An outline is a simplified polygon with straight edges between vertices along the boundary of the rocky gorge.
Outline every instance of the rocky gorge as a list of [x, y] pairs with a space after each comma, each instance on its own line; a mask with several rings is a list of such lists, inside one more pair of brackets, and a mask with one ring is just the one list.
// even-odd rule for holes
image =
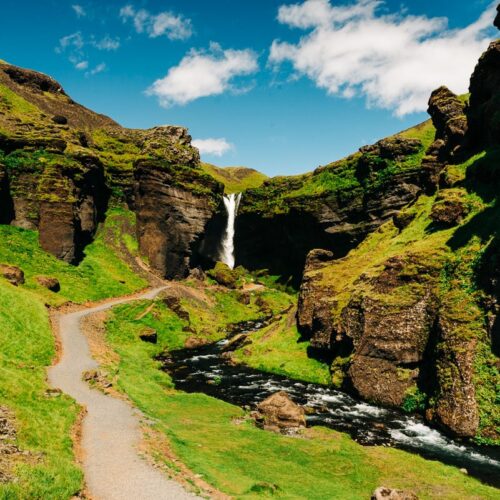
[[[310, 354], [328, 362], [332, 385], [378, 405], [415, 412], [453, 436], [496, 446], [500, 442], [498, 399], [500, 339], [500, 262], [498, 190], [500, 147], [500, 44], [497, 40], [484, 52], [471, 78], [469, 96], [457, 96], [444, 86], [435, 90], [429, 98], [429, 121], [361, 148], [354, 154], [300, 176], [263, 179], [261, 185], [243, 190], [236, 220], [234, 244], [236, 265], [261, 275], [275, 275], [298, 291], [296, 323], [302, 339], [310, 342]], [[217, 263], [226, 220], [223, 201], [224, 185], [205, 168], [186, 128], [174, 126], [155, 127], [147, 130], [128, 129], [75, 103], [55, 80], [43, 74], [0, 62], [0, 223], [37, 232], [41, 248], [61, 261], [78, 266], [112, 208], [121, 207], [133, 214], [138, 251], [146, 266], [161, 278], [181, 280], [197, 268], [212, 269]], [[241, 275], [229, 275], [235, 279], [214, 281], [234, 290]]]

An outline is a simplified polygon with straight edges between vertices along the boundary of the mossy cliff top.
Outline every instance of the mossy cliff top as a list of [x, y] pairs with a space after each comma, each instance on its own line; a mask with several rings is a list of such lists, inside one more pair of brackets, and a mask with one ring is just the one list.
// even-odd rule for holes
[[419, 170], [422, 158], [434, 138], [435, 130], [430, 120], [394, 136], [384, 139], [373, 145], [363, 147], [357, 152], [343, 159], [319, 167], [311, 173], [301, 175], [277, 177], [265, 180], [261, 186], [245, 191], [239, 213], [259, 213], [267, 217], [279, 214], [284, 214], [294, 209], [309, 212], [315, 212], [321, 203], [331, 200], [345, 201], [360, 197], [379, 188], [399, 174]]
[[225, 191], [227, 194], [241, 192], [245, 190], [260, 187], [262, 184], [268, 177], [264, 174], [254, 169], [250, 168], [237, 166], [229, 167], [220, 167], [207, 163], [202, 162], [201, 166], [203, 170], [225, 186]]
[[[5, 158], [4, 163], [18, 168], [32, 168], [38, 161], [38, 149], [51, 155], [60, 155], [66, 157], [58, 162], [62, 164], [74, 160], [81, 163], [90, 161], [103, 166], [107, 184], [115, 198], [130, 202], [133, 195], [133, 175], [134, 163], [142, 159], [155, 159], [164, 163], [167, 168], [175, 167], [192, 169], [191, 177], [199, 175], [201, 186], [206, 173], [201, 169], [198, 150], [191, 146], [191, 138], [184, 127], [165, 126], [144, 130], [123, 128], [109, 117], [96, 113], [73, 101], [65, 92], [61, 85], [50, 77], [38, 72], [17, 67], [0, 61], [0, 148]], [[19, 149], [27, 160], [22, 163], [9, 156], [13, 153], [19, 157]], [[207, 195], [212, 193], [207, 189], [200, 194]]]

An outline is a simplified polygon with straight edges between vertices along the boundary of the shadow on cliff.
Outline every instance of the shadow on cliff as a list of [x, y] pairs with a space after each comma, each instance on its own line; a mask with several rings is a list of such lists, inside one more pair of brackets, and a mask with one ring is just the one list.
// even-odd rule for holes
[[13, 200], [10, 191], [9, 181], [7, 175], [0, 180], [0, 224], [4, 224], [8, 225], [13, 221], [15, 217], [15, 213]]
[[457, 229], [448, 242], [451, 249], [456, 251], [469, 243], [472, 238], [476, 237], [487, 247], [479, 256], [475, 268], [475, 284], [478, 289], [484, 291], [490, 298], [485, 300], [483, 306], [491, 314], [488, 328], [491, 338], [493, 352], [498, 356], [500, 352], [500, 205], [498, 197], [500, 186], [500, 148], [495, 148], [487, 151], [485, 155], [472, 164], [468, 169], [462, 186], [466, 188], [468, 192], [477, 194], [488, 207], [473, 217], [465, 224]]
[[301, 213], [291, 210], [290, 213], [267, 218], [252, 214], [243, 214], [236, 219], [235, 247], [236, 263], [252, 271], [267, 269], [271, 275], [276, 275], [280, 276], [279, 282], [298, 289], [301, 282], [307, 254], [313, 249], [320, 248], [332, 250], [337, 258], [342, 257], [362, 239], [362, 235], [341, 233], [334, 234], [327, 232], [314, 216], [306, 213]]

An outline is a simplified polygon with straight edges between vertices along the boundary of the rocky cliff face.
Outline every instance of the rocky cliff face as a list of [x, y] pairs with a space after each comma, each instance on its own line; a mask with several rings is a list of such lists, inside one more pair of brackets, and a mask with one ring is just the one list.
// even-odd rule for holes
[[[313, 250], [308, 256], [299, 295], [298, 326], [315, 348], [331, 353], [333, 360], [331, 367], [333, 383], [376, 403], [402, 407], [408, 411], [421, 411], [427, 418], [452, 434], [463, 437], [479, 437], [482, 442], [499, 443], [500, 414], [495, 397], [499, 379], [498, 316], [499, 310], [498, 235], [500, 215], [498, 204], [498, 165], [500, 138], [497, 133], [497, 122], [500, 111], [499, 88], [498, 42], [493, 42], [480, 60], [471, 79], [469, 106], [443, 86], [431, 94], [429, 111], [436, 132], [420, 162], [426, 182], [420, 184], [411, 203], [394, 215], [393, 219], [383, 218], [379, 226], [357, 247], [345, 256], [337, 255], [333, 246], [322, 246], [328, 250]], [[383, 154], [380, 148], [375, 153], [378, 158]]]
[[136, 199], [137, 231], [141, 254], [146, 257], [150, 265], [162, 275], [168, 278], [182, 278], [187, 276], [190, 268], [198, 263], [208, 226], [215, 216], [223, 190], [222, 186], [210, 177], [202, 175], [191, 167], [181, 170], [179, 166], [173, 166], [162, 160], [139, 160], [136, 165], [135, 173], [138, 185]]
[[219, 206], [222, 187], [201, 170], [198, 151], [190, 145], [191, 138], [183, 127], [158, 127], [148, 130], [123, 129], [111, 119], [93, 112], [75, 103], [55, 80], [40, 73], [0, 62], [0, 222], [38, 231], [42, 248], [67, 262], [76, 263], [82, 258], [85, 246], [92, 241], [99, 222], [104, 219], [108, 205], [124, 203], [137, 211], [140, 250], [149, 260], [153, 268], [163, 276], [176, 277], [185, 276], [190, 262], [202, 259], [198, 253], [207, 225]]
[[429, 142], [431, 124], [425, 123], [403, 135], [387, 138], [373, 145], [361, 148], [359, 152], [345, 159], [320, 168], [311, 174], [292, 178], [277, 178], [264, 182], [262, 187], [244, 192], [237, 220], [235, 247], [237, 263], [251, 269], [268, 268], [272, 273], [300, 280], [307, 253], [314, 248], [327, 248], [332, 250], [337, 257], [341, 257], [358, 244], [368, 234], [395, 215], [401, 208], [415, 200], [421, 192], [430, 188], [429, 175], [418, 166]]
[[488, 49], [481, 57], [477, 65], [471, 78], [470, 87], [470, 103], [467, 114], [470, 130], [470, 136], [473, 146], [480, 147], [495, 145], [500, 144], [500, 40], [491, 43]]

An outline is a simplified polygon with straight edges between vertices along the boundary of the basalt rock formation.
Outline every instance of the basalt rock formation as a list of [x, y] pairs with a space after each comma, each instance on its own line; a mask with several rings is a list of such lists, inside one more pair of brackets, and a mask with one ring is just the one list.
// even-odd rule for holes
[[470, 84], [470, 103], [467, 112], [470, 131], [470, 138], [473, 145], [477, 147], [482, 147], [500, 144], [500, 39], [491, 43], [486, 52], [481, 56], [472, 76]]
[[198, 151], [190, 145], [191, 139], [185, 128], [164, 126], [146, 130], [125, 129], [109, 118], [93, 112], [74, 102], [64, 91], [59, 83], [46, 75], [0, 62], [0, 223], [38, 231], [41, 247], [61, 260], [76, 264], [82, 259], [86, 245], [92, 241], [99, 223], [104, 220], [108, 205], [124, 204], [137, 213], [137, 228], [141, 253], [148, 258], [151, 267], [164, 277], [181, 277], [187, 274], [190, 266], [205, 260], [213, 263], [214, 243], [204, 235], [220, 204], [222, 186], [201, 169]]
[[[308, 254], [299, 294], [298, 327], [314, 348], [327, 352], [333, 358], [331, 369], [333, 383], [372, 402], [421, 412], [429, 420], [455, 436], [479, 438], [483, 442], [499, 444], [500, 413], [494, 399], [499, 377], [499, 248], [498, 165], [500, 138], [498, 126], [500, 113], [499, 42], [493, 42], [480, 60], [471, 78], [469, 106], [443, 86], [433, 92], [429, 101], [429, 111], [435, 131], [416, 167], [421, 173], [413, 197], [402, 198], [392, 220], [382, 214], [364, 241], [346, 254], [331, 243]], [[361, 154], [372, 153], [367, 169], [364, 159], [357, 158], [357, 169], [364, 169], [368, 180], [384, 153], [379, 143], [378, 149], [362, 148]], [[397, 173], [389, 184], [402, 181]], [[407, 144], [401, 154], [410, 154]]]
[[361, 148], [359, 152], [345, 159], [317, 169], [311, 174], [289, 178], [276, 178], [265, 181], [260, 188], [247, 190], [243, 195], [236, 224], [236, 236], [235, 243], [237, 263], [251, 269], [267, 268], [274, 274], [292, 277], [296, 284], [300, 279], [307, 254], [312, 248], [331, 248], [339, 258], [358, 244], [371, 232], [398, 213], [401, 208], [415, 200], [422, 191], [432, 188], [427, 172], [420, 168], [420, 160], [426, 148], [426, 144], [416, 136], [432, 127], [425, 123], [406, 134], [387, 138], [373, 145]]

